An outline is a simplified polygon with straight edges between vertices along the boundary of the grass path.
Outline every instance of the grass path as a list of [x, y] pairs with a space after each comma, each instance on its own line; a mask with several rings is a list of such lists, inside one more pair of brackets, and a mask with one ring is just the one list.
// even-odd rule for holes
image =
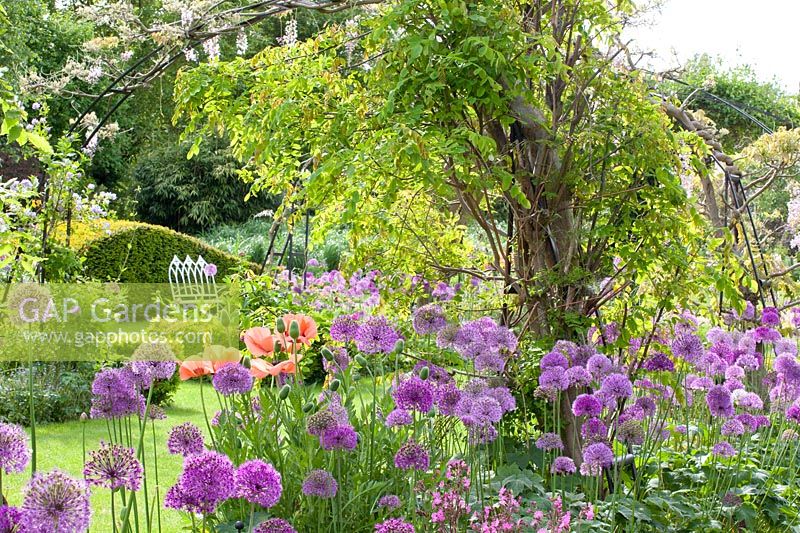
[[[80, 421], [37, 426], [38, 470], [43, 471], [59, 468], [76, 477], [82, 477], [83, 464], [82, 433], [85, 424], [87, 452], [97, 448], [101, 440], [108, 440], [108, 432], [105, 420], [90, 420], [84, 423]], [[200, 399], [199, 382], [182, 382], [176, 393], [174, 405], [166, 409], [168, 419], [155, 422], [159, 470], [160, 493], [162, 497], [175, 482], [181, 470], [182, 458], [168, 454], [166, 447], [167, 434], [173, 426], [188, 421], [195, 423], [207, 435]], [[90, 533], [108, 533], [112, 531], [110, 504], [110, 491], [97, 487], [92, 487], [92, 501], [93, 515]], [[3, 475], [3, 490], [11, 505], [21, 505], [23, 489], [30, 477], [30, 469], [23, 473], [14, 475]], [[169, 533], [180, 531], [185, 526], [185, 519], [180, 512], [162, 508], [162, 532]], [[145, 454], [149, 474], [153, 464], [153, 436], [149, 424], [145, 441]], [[216, 410], [216, 402], [212, 391], [208, 387], [206, 401], [211, 416]], [[154, 480], [151, 475], [148, 482], [151, 499], [154, 494]], [[143, 500], [139, 498], [140, 514], [143, 514]]]

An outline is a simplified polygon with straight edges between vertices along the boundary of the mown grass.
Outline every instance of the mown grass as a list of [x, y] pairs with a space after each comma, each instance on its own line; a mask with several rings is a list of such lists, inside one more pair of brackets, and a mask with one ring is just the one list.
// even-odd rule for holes
[[[109, 440], [108, 426], [104, 420], [89, 420], [37, 426], [37, 470], [44, 471], [58, 468], [76, 477], [82, 477], [83, 463], [83, 433], [85, 429], [86, 452], [97, 448], [101, 440]], [[205, 421], [200, 401], [200, 385], [196, 382], [182, 382], [176, 393], [174, 405], [166, 409], [168, 419], [155, 422], [155, 448], [157, 452], [159, 480], [161, 498], [178, 477], [182, 466], [182, 457], [168, 454], [166, 446], [167, 434], [172, 427], [186, 421], [193, 422], [207, 434]], [[97, 487], [93, 487], [91, 497], [93, 513], [91, 533], [111, 533], [110, 491]], [[3, 475], [3, 491], [11, 505], [19, 505], [22, 501], [24, 487], [31, 475], [30, 467], [24, 473], [13, 475]], [[186, 518], [176, 511], [161, 508], [162, 532], [179, 532], [186, 524]], [[145, 441], [145, 454], [147, 469], [153, 469], [153, 437], [149, 423]], [[216, 410], [216, 400], [208, 384], [206, 395], [210, 417]], [[149, 475], [148, 486], [151, 497], [155, 494], [155, 480]], [[139, 499], [139, 514], [143, 515], [144, 501]]]

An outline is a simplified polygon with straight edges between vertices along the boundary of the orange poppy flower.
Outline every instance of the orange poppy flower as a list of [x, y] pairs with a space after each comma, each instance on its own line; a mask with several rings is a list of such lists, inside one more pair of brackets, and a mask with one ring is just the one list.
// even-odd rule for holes
[[[289, 335], [290, 326], [292, 321], [297, 321], [300, 328], [300, 335], [298, 339], [299, 343], [309, 346], [318, 336], [318, 327], [314, 319], [306, 315], [298, 314], [287, 314], [282, 317], [285, 327], [285, 332], [281, 343], [285, 349], [289, 347], [293, 341]], [[278, 338], [279, 342], [282, 339]]]
[[263, 327], [253, 327], [243, 332], [242, 338], [249, 352], [255, 357], [267, 356], [271, 358], [274, 353], [275, 345], [275, 340], [269, 328]]
[[287, 374], [294, 374], [296, 371], [296, 364], [293, 362], [288, 360], [282, 361], [274, 365], [262, 359], [255, 359], [251, 361], [251, 374], [256, 378], [261, 379], [270, 376], [277, 376], [282, 373]]
[[179, 370], [180, 379], [184, 381], [190, 379], [213, 373], [214, 371], [210, 362], [209, 361], [187, 360], [181, 363]]

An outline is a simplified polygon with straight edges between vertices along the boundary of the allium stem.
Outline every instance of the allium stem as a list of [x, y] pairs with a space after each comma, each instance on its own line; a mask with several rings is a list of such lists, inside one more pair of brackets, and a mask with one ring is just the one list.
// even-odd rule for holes
[[37, 470], [37, 453], [36, 434], [35, 409], [33, 375], [33, 370], [34, 368], [32, 354], [29, 358], [29, 405], [30, 421], [31, 443], [31, 477], [33, 477]]

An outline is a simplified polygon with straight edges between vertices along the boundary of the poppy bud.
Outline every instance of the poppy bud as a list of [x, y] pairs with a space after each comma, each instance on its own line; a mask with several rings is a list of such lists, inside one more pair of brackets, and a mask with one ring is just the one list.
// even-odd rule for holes
[[314, 404], [311, 402], [307, 402], [307, 403], [303, 405], [302, 409], [304, 413], [308, 413], [311, 412], [314, 408]]
[[321, 353], [325, 360], [330, 361], [332, 361], [334, 356], [332, 352], [326, 347], [321, 348]]
[[280, 317], [279, 316], [276, 320], [276, 329], [280, 334], [284, 333], [286, 328], [284, 320]]
[[419, 375], [422, 380], [427, 380], [430, 374], [430, 368], [427, 366], [425, 366], [420, 369]]
[[403, 352], [405, 348], [405, 342], [403, 339], [399, 339], [396, 343], [394, 347], [394, 353], [398, 354]]
[[249, 356], [245, 356], [242, 360], [242, 362], [241, 363], [244, 368], [250, 369], [251, 367], [251, 359]]
[[357, 354], [355, 357], [356, 362], [362, 367], [366, 367], [368, 364], [367, 360], [361, 355]]
[[330, 382], [329, 387], [329, 388], [332, 392], [336, 392], [339, 388], [341, 383], [338, 379], [335, 379]]
[[289, 334], [292, 339], [296, 341], [300, 336], [300, 328], [299, 324], [296, 320], [292, 320], [289, 327]]
[[287, 384], [283, 386], [279, 392], [279, 399], [283, 401], [287, 399], [291, 390], [291, 386]]

